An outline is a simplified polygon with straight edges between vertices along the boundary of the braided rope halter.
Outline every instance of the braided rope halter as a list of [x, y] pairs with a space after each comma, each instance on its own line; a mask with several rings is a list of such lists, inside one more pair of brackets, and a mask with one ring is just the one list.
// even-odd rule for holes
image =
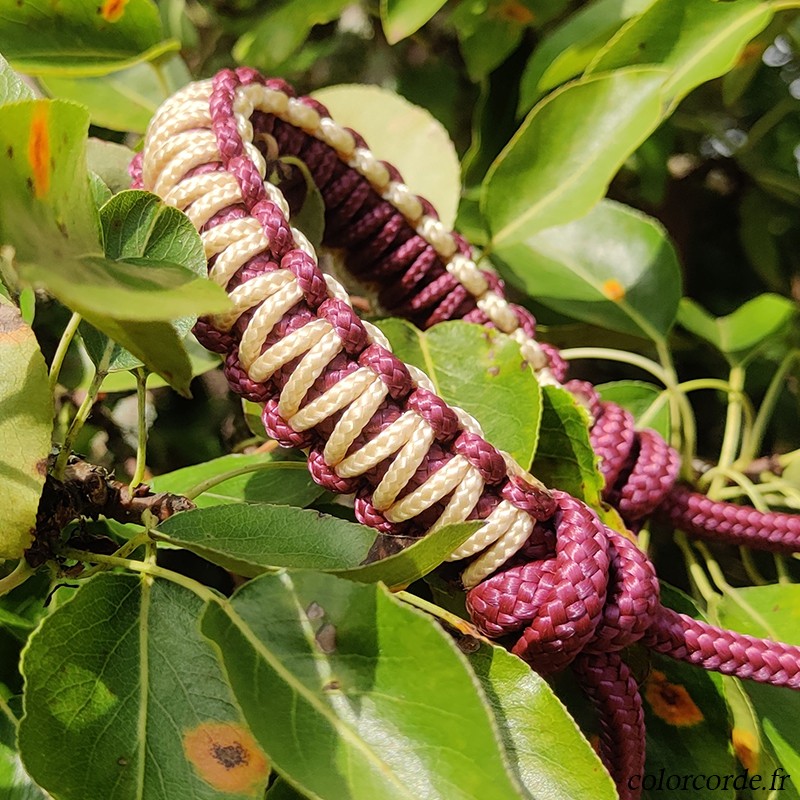
[[[567, 366], [554, 347], [535, 341], [535, 321], [526, 309], [507, 303], [497, 276], [476, 267], [467, 241], [445, 228], [428, 202], [412, 194], [395, 168], [375, 158], [357, 132], [338, 126], [319, 102], [296, 95], [289, 85], [244, 67], [186, 87], [162, 105], [150, 125], [142, 154], [131, 165], [135, 185], [155, 192], [186, 213], [201, 234], [211, 279], [227, 290], [233, 310], [198, 322], [194, 332], [206, 347], [225, 355], [225, 373], [234, 392], [263, 405], [264, 429], [282, 445], [306, 449], [312, 479], [330, 491], [353, 494], [357, 519], [386, 533], [419, 536], [447, 524], [478, 519], [483, 524], [449, 559], [461, 563], [468, 608], [477, 626], [488, 636], [517, 638], [511, 649], [543, 675], [571, 666], [602, 717], [601, 753], [622, 798], [638, 798], [627, 779], [644, 768], [644, 719], [638, 687], [619, 652], [635, 642], [703, 668], [779, 686], [800, 688], [800, 648], [720, 629], [661, 606], [654, 566], [628, 538], [602, 524], [592, 509], [561, 491], [547, 489], [509, 456], [487, 442], [476, 419], [438, 398], [428, 376], [396, 358], [381, 331], [357, 316], [342, 285], [319, 269], [315, 252], [303, 234], [289, 225], [290, 202], [267, 180], [267, 153], [296, 156], [305, 162], [326, 204], [325, 245], [345, 249], [350, 272], [378, 286], [381, 305], [426, 327], [453, 317], [494, 327], [514, 338], [542, 384], [562, 385]], [[654, 431], [636, 431], [629, 412], [601, 400], [590, 383], [572, 381], [564, 385], [585, 404], [593, 420], [591, 437], [605, 480], [605, 496], [631, 524], [655, 512], [691, 534], [788, 553], [798, 549], [800, 518], [712, 501], [675, 484], [679, 456]]]

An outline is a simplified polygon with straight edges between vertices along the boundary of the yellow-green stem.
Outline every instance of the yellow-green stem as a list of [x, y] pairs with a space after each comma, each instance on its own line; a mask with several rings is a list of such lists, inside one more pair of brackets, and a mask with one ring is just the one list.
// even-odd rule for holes
[[[742, 398], [745, 379], [745, 369], [740, 365], [735, 365], [731, 367], [728, 380], [730, 387], [723, 440], [718, 463], [718, 467], [722, 470], [731, 467], [736, 459], [741, 440], [743, 407]], [[714, 479], [709, 488], [707, 495], [715, 500], [718, 492], [725, 486], [725, 476], [721, 471]]]
[[64, 330], [60, 339], [50, 367], [49, 376], [49, 388], [52, 394], [57, 386], [61, 368], [66, 355], [80, 323], [82, 318], [80, 314], [74, 312]]
[[23, 583], [34, 574], [35, 570], [30, 566], [24, 558], [21, 558], [14, 570], [0, 580], [0, 596], [5, 595]]

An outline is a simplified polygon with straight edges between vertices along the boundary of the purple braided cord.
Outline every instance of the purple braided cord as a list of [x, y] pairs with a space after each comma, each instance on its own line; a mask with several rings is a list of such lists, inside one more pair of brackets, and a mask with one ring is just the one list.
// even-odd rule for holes
[[598, 713], [601, 731], [600, 744], [601, 756], [615, 782], [620, 800], [637, 800], [641, 793], [640, 789], [630, 789], [630, 777], [643, 775], [645, 763], [645, 724], [641, 698], [637, 684], [626, 664], [617, 653], [582, 655], [574, 662], [573, 669], [582, 687]]
[[[467, 604], [475, 623], [490, 637], [519, 632], [513, 651], [544, 674], [572, 665], [602, 714], [602, 753], [623, 797], [636, 798], [627, 788], [626, 776], [640, 772], [644, 749], [640, 698], [618, 651], [638, 641], [668, 655], [711, 669], [776, 685], [800, 687], [800, 648], [721, 630], [661, 607], [653, 565], [630, 540], [603, 525], [591, 509], [560, 491], [548, 493], [506, 474], [503, 458], [486, 440], [460, 429], [455, 414], [439, 397], [415, 388], [403, 363], [377, 344], [368, 345], [363, 325], [347, 305], [328, 297], [320, 270], [295, 244], [282, 211], [267, 199], [260, 176], [246, 156], [233, 118], [232, 103], [237, 86], [255, 81], [294, 97], [294, 92], [282, 81], [266, 81], [250, 68], [218, 73], [209, 106], [223, 169], [237, 177], [244, 203], [216, 214], [202, 230], [248, 214], [261, 222], [270, 250], [249, 260], [229, 282], [228, 289], [279, 267], [293, 272], [305, 297], [272, 329], [266, 348], [317, 317], [329, 320], [344, 347], [321, 374], [303, 402], [311, 402], [359, 367], [368, 367], [385, 383], [390, 393], [351, 448], [351, 452], [382, 431], [410, 407], [429, 422], [436, 440], [404, 492], [410, 492], [459, 454], [479, 470], [487, 485], [470, 518], [485, 519], [503, 498], [538, 520], [528, 543], [511, 561], [468, 593]], [[491, 326], [475, 299], [448, 271], [433, 247], [331, 147], [274, 115], [256, 112], [251, 120], [258, 139], [272, 137], [282, 155], [295, 155], [307, 163], [326, 204], [325, 244], [346, 250], [349, 268], [363, 280], [375, 283], [383, 306], [426, 327], [452, 317]], [[591, 433], [606, 483], [606, 496], [614, 500], [625, 518], [633, 521], [658, 511], [696, 534], [729, 504], [697, 503], [692, 492], [673, 486], [678, 468], [678, 456], [654, 431], [634, 431], [632, 417], [613, 403], [602, 403], [590, 384], [572, 382], [568, 387], [585, 402], [595, 420]], [[342, 478], [326, 463], [322, 452], [336, 420], [328, 419], [308, 431], [296, 432], [278, 412], [277, 398], [297, 363], [292, 361], [262, 383], [251, 380], [238, 358], [238, 343], [252, 315], [251, 308], [225, 333], [200, 320], [195, 333], [208, 348], [226, 354], [225, 373], [234, 392], [264, 404], [265, 430], [283, 445], [308, 448], [311, 477], [330, 491], [356, 493], [355, 510], [360, 521], [389, 533], [422, 534], [444, 510], [448, 496], [411, 521], [392, 524], [372, 505], [371, 494], [387, 468], [383, 462], [359, 478]], [[795, 548], [800, 525], [774, 522], [790, 515], [767, 515], [732, 505], [746, 514], [731, 520], [721, 535], [737, 543], [759, 541], [758, 524], [766, 529], [771, 548]], [[555, 376], [562, 380], [567, 368], [555, 348], [543, 346]], [[526, 310], [512, 306], [526, 334], [535, 334], [535, 321]], [[136, 185], [142, 185], [141, 158], [131, 166]], [[301, 196], [291, 182], [285, 188], [290, 205]], [[483, 275], [499, 295], [503, 285], [493, 274]], [[298, 98], [324, 116], [327, 110], [312, 99]], [[471, 247], [459, 236], [456, 246], [468, 256]], [[781, 536], [769, 538], [775, 525], [783, 525]], [[397, 170], [385, 164], [394, 180], [401, 180]], [[422, 200], [427, 215], [436, 216], [430, 204]]]

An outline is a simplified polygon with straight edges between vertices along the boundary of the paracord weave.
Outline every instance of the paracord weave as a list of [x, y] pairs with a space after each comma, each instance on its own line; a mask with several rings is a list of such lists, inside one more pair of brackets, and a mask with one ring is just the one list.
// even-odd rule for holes
[[[233, 300], [233, 311], [198, 323], [196, 334], [207, 347], [226, 355], [225, 371], [233, 390], [264, 405], [263, 421], [268, 434], [284, 445], [305, 448], [313, 480], [332, 491], [355, 494], [355, 513], [362, 522], [390, 533], [420, 535], [448, 523], [477, 518], [484, 524], [450, 559], [465, 562], [462, 575], [473, 620], [489, 636], [520, 633], [512, 649], [543, 674], [574, 664], [576, 673], [603, 717], [602, 754], [623, 798], [636, 798], [626, 779], [644, 763], [643, 721], [638, 691], [618, 652], [638, 641], [670, 656], [729, 674], [793, 688], [800, 686], [800, 649], [715, 628], [662, 607], [652, 563], [627, 538], [603, 525], [592, 510], [563, 492], [549, 491], [511, 458], [486, 442], [475, 419], [439, 399], [425, 374], [397, 360], [380, 331], [357, 317], [342, 286], [321, 272], [308, 240], [289, 224], [289, 203], [267, 180], [269, 155], [296, 155], [308, 165], [326, 204], [326, 245], [347, 249], [349, 269], [379, 287], [382, 305], [425, 326], [456, 317], [493, 326], [514, 337], [542, 383], [560, 383], [567, 371], [555, 348], [535, 342], [535, 322], [527, 311], [506, 303], [497, 277], [474, 266], [468, 243], [442, 225], [430, 204], [409, 192], [396, 169], [376, 159], [356, 132], [339, 127], [316, 100], [297, 96], [284, 81], [267, 80], [251, 69], [239, 69], [187, 87], [161, 106], [148, 131], [142, 155], [131, 165], [135, 182], [186, 212], [201, 234], [212, 280], [224, 287]], [[678, 457], [654, 432], [633, 430], [633, 420], [614, 404], [601, 403], [590, 384], [572, 384], [595, 420], [591, 439], [602, 456], [607, 493], [628, 520], [641, 519], [666, 501], [674, 520], [695, 495], [673, 487]], [[782, 522], [781, 548], [795, 549], [798, 527]], [[732, 531], [736, 541], [760, 540], [750, 523]]]

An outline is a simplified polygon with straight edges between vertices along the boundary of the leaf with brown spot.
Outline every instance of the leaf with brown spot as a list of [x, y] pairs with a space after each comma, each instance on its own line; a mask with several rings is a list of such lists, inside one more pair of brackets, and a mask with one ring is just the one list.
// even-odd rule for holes
[[269, 764], [262, 751], [248, 730], [242, 726], [229, 723], [208, 722], [202, 724], [184, 733], [183, 744], [187, 759], [207, 783], [220, 791], [249, 796], [260, 796], [269, 773]]
[[19, 743], [22, 758], [33, 779], [59, 800], [226, 800], [263, 797], [270, 768], [242, 719], [213, 648], [199, 633], [198, 620], [204, 603], [189, 590], [171, 583], [130, 574], [101, 574], [84, 584], [70, 600], [51, 614], [32, 637], [23, 659], [26, 713], [20, 724]]
[[37, 199], [41, 199], [49, 193], [50, 185], [50, 164], [51, 158], [50, 137], [48, 125], [50, 104], [46, 101], [38, 101], [35, 105], [32, 117], [28, 146], [28, 158], [31, 166], [33, 177], [34, 192]]
[[3, 490], [0, 502], [0, 560], [19, 557], [30, 544], [45, 475], [41, 467], [50, 452], [53, 409], [46, 365], [33, 332], [24, 322], [19, 311], [10, 301], [0, 295], [0, 431], [0, 484]]
[[644, 696], [654, 713], [669, 724], [678, 727], [686, 727], [699, 724], [704, 718], [702, 713], [689, 694], [684, 686], [669, 682], [664, 673], [658, 670], [652, 670], [645, 684]]

